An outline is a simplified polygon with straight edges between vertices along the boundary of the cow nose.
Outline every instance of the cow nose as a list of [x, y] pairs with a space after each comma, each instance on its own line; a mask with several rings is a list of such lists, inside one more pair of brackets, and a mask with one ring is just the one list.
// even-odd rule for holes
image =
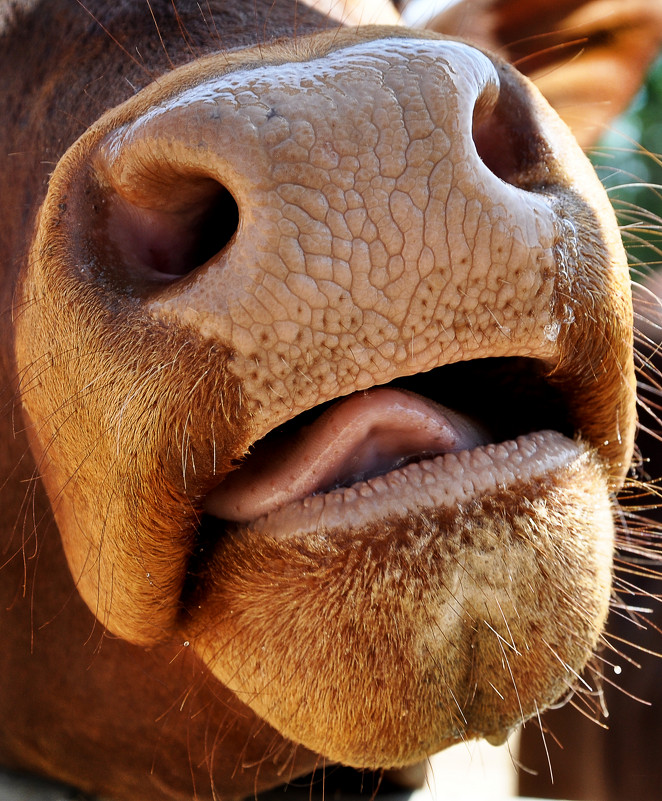
[[[290, 252], [281, 256], [288, 270], [305, 269], [301, 261], [320, 262], [359, 238], [395, 258], [403, 248], [408, 218], [454, 185], [450, 173], [460, 168], [459, 160], [478, 169], [481, 161], [506, 180], [521, 168], [522, 152], [493, 114], [499, 95], [499, 78], [493, 65], [481, 53], [454, 42], [400, 42], [370, 44], [330, 54], [320, 61], [268, 66], [212, 78], [174, 96], [113, 133], [102, 146], [97, 168], [107, 189], [107, 226], [98, 228], [116, 254], [115, 268], [125, 272], [128, 283], [168, 282], [216, 261], [231, 248], [244, 251], [243, 239], [260, 244], [264, 253], [286, 247], [298, 253], [293, 266]], [[274, 225], [274, 214], [283, 213]]]
[[90, 252], [79, 259], [121, 292], [140, 299], [152, 317], [193, 327], [200, 336], [223, 344], [233, 355], [232, 368], [258, 412], [257, 437], [315, 403], [461, 359], [521, 354], [553, 360], [558, 326], [553, 296], [560, 232], [551, 194], [539, 190], [551, 184], [545, 113], [535, 113], [530, 88], [515, 72], [467, 45], [448, 40], [392, 38], [363, 42], [284, 64], [259, 62], [228, 73], [221, 58], [209, 62], [206, 75], [167, 88], [98, 140], [84, 193], [87, 212], [76, 215], [77, 241]]

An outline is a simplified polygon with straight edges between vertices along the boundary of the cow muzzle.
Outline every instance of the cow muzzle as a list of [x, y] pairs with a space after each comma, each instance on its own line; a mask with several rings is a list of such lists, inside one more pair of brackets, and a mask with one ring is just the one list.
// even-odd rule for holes
[[339, 32], [199, 62], [175, 71], [103, 118], [72, 147], [54, 174], [19, 296], [18, 352], [23, 406], [75, 580], [88, 605], [113, 632], [141, 644], [179, 637], [192, 645], [214, 674], [285, 736], [333, 759], [361, 766], [406, 765], [460, 739], [481, 735], [499, 738], [571, 687], [597, 641], [608, 607], [613, 529], [610, 497], [629, 467], [634, 425], [631, 313], [624, 255], [607, 199], [572, 138], [530, 84], [504, 63], [456, 41], [367, 28], [362, 34]]

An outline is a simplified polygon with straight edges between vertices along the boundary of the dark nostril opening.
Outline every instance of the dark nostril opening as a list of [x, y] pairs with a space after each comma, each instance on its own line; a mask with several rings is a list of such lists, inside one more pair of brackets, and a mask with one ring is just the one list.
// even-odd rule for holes
[[539, 178], [541, 166], [545, 159], [545, 149], [543, 137], [528, 105], [502, 87], [498, 97], [493, 103], [477, 102], [474, 112], [472, 136], [478, 155], [492, 173], [507, 183], [520, 188], [527, 188]]
[[217, 184], [217, 192], [208, 208], [201, 216], [198, 232], [197, 243], [193, 259], [195, 263], [191, 269], [203, 264], [226, 248], [233, 238], [238, 229], [239, 223], [239, 209], [233, 196], [224, 186]]
[[180, 178], [177, 182], [159, 182], [157, 190], [153, 184], [147, 197], [144, 192], [138, 202], [114, 191], [108, 199], [108, 222], [106, 234], [114, 256], [120, 260], [123, 271], [129, 272], [136, 281], [166, 280], [185, 276], [220, 253], [230, 244], [239, 227], [239, 211], [235, 199], [225, 186], [207, 177]]
[[500, 121], [493, 116], [486, 119], [484, 118], [476, 125], [474, 121], [473, 138], [478, 155], [487, 167], [498, 177], [511, 184], [511, 178], [517, 171], [517, 158], [513, 150], [511, 138], [508, 132]]

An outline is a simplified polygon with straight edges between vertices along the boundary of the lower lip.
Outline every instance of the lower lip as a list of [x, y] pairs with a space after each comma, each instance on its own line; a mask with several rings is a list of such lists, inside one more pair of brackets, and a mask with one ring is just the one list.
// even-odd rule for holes
[[329, 492], [306, 496], [245, 524], [238, 524], [238, 528], [277, 539], [309, 536], [335, 530], [359, 529], [378, 520], [420, 514], [426, 509], [452, 508], [481, 496], [551, 476], [555, 472], [587, 457], [587, 449], [555, 431], [539, 431], [503, 443], [483, 445], [469, 450], [445, 454], [408, 465], [380, 476]]

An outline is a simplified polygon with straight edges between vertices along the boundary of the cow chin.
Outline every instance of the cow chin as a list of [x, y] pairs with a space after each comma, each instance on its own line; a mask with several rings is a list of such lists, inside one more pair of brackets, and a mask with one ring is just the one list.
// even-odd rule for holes
[[206, 558], [189, 598], [191, 643], [213, 674], [283, 735], [333, 760], [359, 767], [401, 766], [420, 760], [453, 743], [480, 736], [500, 742], [522, 721], [534, 715], [572, 687], [598, 639], [608, 608], [613, 530], [611, 510], [601, 465], [581, 445], [562, 468], [545, 477], [501, 487], [452, 508], [427, 508], [417, 515], [397, 513], [355, 529], [348, 525], [285, 537], [269, 536], [249, 524], [226, 531]]

